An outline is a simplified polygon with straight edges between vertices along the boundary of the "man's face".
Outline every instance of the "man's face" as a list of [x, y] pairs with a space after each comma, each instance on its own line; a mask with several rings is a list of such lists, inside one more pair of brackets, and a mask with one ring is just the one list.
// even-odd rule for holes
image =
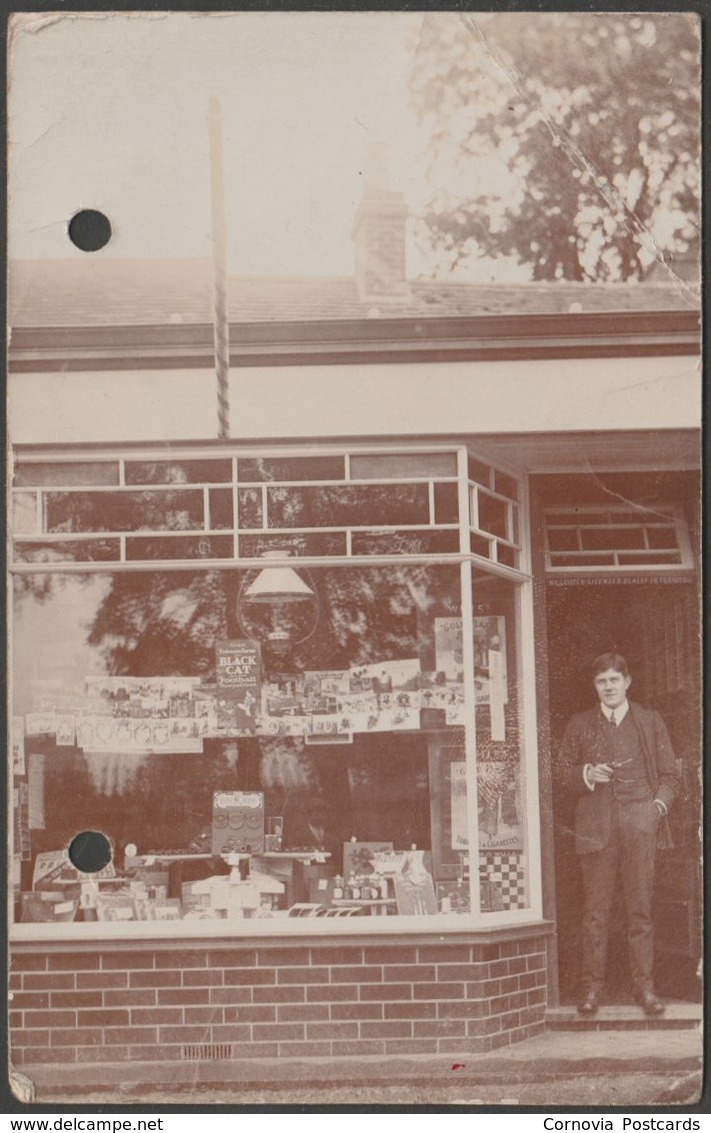
[[631, 683], [631, 678], [626, 676], [614, 669], [610, 668], [597, 674], [594, 678], [594, 684], [600, 700], [608, 708], [615, 709], [625, 702], [627, 690]]

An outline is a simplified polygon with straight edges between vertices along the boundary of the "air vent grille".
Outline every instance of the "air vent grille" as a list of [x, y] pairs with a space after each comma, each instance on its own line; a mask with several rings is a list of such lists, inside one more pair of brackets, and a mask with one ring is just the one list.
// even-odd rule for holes
[[183, 1045], [181, 1051], [181, 1056], [183, 1060], [197, 1061], [230, 1059], [234, 1057], [234, 1049], [233, 1044], [227, 1043], [205, 1043], [201, 1044], [193, 1044]]

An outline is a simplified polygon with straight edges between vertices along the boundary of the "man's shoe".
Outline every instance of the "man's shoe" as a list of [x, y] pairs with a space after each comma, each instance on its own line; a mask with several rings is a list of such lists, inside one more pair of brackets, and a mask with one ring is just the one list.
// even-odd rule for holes
[[582, 1015], [591, 1016], [597, 1013], [599, 1006], [598, 996], [596, 992], [590, 991], [585, 996], [583, 1000], [578, 1005], [578, 1013]]
[[659, 1016], [664, 1013], [665, 1009], [664, 1003], [658, 999], [656, 995], [650, 991], [644, 991], [639, 998], [640, 1005], [647, 1016], [652, 1017]]

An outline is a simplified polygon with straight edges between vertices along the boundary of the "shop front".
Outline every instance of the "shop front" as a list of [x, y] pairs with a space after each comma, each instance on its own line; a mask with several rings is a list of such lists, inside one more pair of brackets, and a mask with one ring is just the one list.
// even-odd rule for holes
[[[590, 705], [589, 662], [605, 648], [627, 655], [640, 701], [664, 713], [681, 763], [682, 790], [671, 816], [676, 852], [660, 861], [657, 908], [660, 991], [672, 1000], [698, 995], [700, 714], [698, 620], [698, 340], [694, 312], [611, 313], [379, 320], [236, 326], [229, 390], [239, 439], [215, 440], [214, 375], [204, 357], [209, 327], [168, 322], [150, 328], [82, 325], [61, 332], [33, 313], [13, 338], [10, 379], [12, 832], [10, 913], [12, 1061], [31, 1076], [44, 1064], [74, 1064], [99, 1082], [102, 1063], [199, 1061], [484, 1052], [537, 1034], [550, 1007], [574, 1001], [579, 951], [579, 879], [570, 841], [570, 801], [560, 790], [556, 755], [568, 716]], [[75, 839], [88, 834], [109, 850], [101, 869], [80, 868]], [[611, 972], [609, 996], [624, 1003], [626, 972]]]
[[[551, 927], [542, 914], [531, 583], [525, 481], [457, 444], [260, 449], [221, 444], [150, 449], [17, 450], [13, 487], [14, 968], [15, 1057], [19, 1065], [38, 1062], [485, 1050], [540, 1030], [547, 998], [546, 945]], [[105, 835], [113, 851], [105, 868], [91, 874], [75, 867], [75, 836], [89, 831]]]
[[[13, 481], [13, 799], [12, 988], [13, 1057], [16, 1065], [486, 1051], [541, 1031], [547, 1007], [576, 993], [578, 869], [569, 840], [568, 801], [557, 788], [556, 753], [568, 715], [589, 705], [587, 669], [592, 653], [609, 646], [627, 653], [641, 699], [665, 712], [681, 763], [683, 790], [673, 823], [678, 851], [660, 866], [657, 909], [661, 987], [672, 998], [694, 997], [699, 925], [699, 751], [695, 436], [679, 432], [655, 450], [664, 471], [597, 472], [592, 478], [563, 470], [559, 443], [496, 437], [446, 443], [250, 446], [224, 442], [146, 446], [17, 447]], [[72, 864], [74, 838], [90, 830], [108, 838], [111, 860], [97, 873]], [[612, 1001], [624, 1002], [625, 971], [611, 977]]]

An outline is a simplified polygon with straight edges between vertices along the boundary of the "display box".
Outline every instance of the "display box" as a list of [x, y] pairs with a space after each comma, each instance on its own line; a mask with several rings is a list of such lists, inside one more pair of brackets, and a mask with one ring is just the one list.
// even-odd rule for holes
[[79, 905], [78, 899], [67, 896], [65, 892], [39, 891], [22, 893], [22, 900], [21, 919], [23, 923], [58, 923], [74, 921]]
[[297, 858], [285, 854], [277, 856], [271, 856], [267, 859], [263, 858], [256, 858], [251, 861], [251, 873], [253, 877], [258, 874], [269, 876], [282, 884], [284, 896], [279, 901], [279, 906], [287, 908], [296, 903], [305, 901], [308, 894], [308, 885], [305, 873], [307, 867], [305, 863]]
[[330, 864], [312, 863], [304, 866], [304, 876], [308, 891], [308, 902], [319, 903], [328, 906], [333, 902], [334, 870]]
[[203, 913], [207, 915], [210, 909], [210, 896], [209, 892], [201, 891], [196, 892], [195, 888], [199, 883], [196, 881], [188, 881], [181, 884], [181, 904], [184, 915], [192, 913]]
[[154, 896], [161, 896], [160, 889], [163, 888], [167, 894], [169, 882], [169, 872], [167, 868], [161, 869], [147, 867], [135, 869], [135, 880], [146, 885], [151, 896], [150, 890], [155, 889], [157, 891]]
[[67, 884], [76, 883], [90, 875], [93, 881], [116, 877], [116, 871], [112, 861], [100, 870], [91, 875], [82, 874], [71, 862], [66, 849], [38, 853], [36, 857], [33, 872], [33, 891], [50, 890], [54, 887], [61, 886], [65, 888]]
[[138, 920], [136, 900], [128, 894], [112, 895], [101, 894], [97, 897], [96, 908], [98, 920], [104, 922], [123, 922]]
[[264, 793], [257, 791], [216, 791], [213, 796], [212, 841], [212, 854], [233, 852], [263, 853], [265, 846], [265, 824]]
[[343, 874], [346, 879], [352, 874], [372, 874], [378, 856], [393, 852], [393, 841], [363, 842], [352, 840], [343, 844]]

